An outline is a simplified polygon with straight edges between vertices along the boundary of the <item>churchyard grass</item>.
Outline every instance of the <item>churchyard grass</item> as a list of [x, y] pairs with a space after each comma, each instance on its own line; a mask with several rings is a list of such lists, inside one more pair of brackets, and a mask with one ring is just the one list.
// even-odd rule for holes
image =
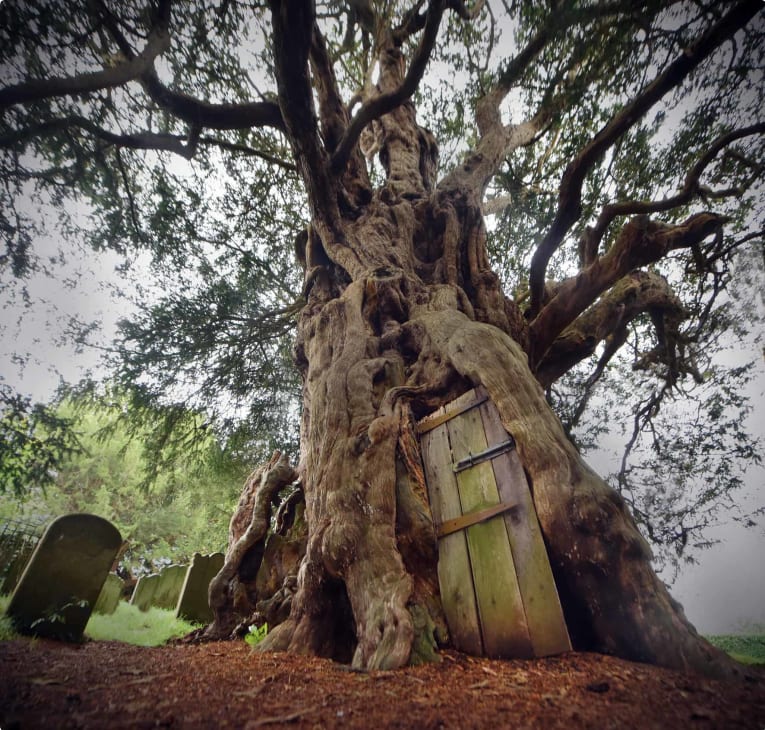
[[86, 636], [95, 640], [113, 640], [143, 646], [156, 646], [191, 632], [199, 626], [177, 618], [174, 611], [153, 607], [145, 612], [140, 611], [137, 607], [121, 601], [112, 615], [92, 614], [85, 631]]
[[[193, 631], [197, 625], [176, 618], [174, 611], [154, 608], [142, 613], [138, 608], [125, 602], [120, 602], [115, 613], [110, 615], [92, 614], [85, 631], [86, 638], [99, 641], [110, 640], [144, 646], [156, 646]], [[0, 641], [10, 640], [18, 637], [5, 613], [10, 597], [0, 595]]]
[[739, 663], [752, 665], [765, 665], [765, 634], [757, 634], [739, 635], [733, 634], [731, 635], [719, 635], [706, 637], [710, 642], [727, 653]]

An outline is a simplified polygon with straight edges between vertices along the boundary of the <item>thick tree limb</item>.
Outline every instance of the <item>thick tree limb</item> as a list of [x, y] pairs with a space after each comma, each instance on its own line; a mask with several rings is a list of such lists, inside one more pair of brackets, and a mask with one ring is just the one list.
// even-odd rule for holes
[[555, 340], [537, 369], [536, 376], [543, 387], [548, 387], [577, 364], [594, 353], [599, 344], [605, 340], [606, 348], [591, 379], [597, 380], [608, 362], [623, 343], [626, 336], [626, 325], [642, 313], [657, 310], [679, 313], [683, 312], [682, 304], [663, 277], [653, 272], [635, 271], [623, 278], [596, 303], [575, 321]]
[[392, 40], [398, 48], [409, 38], [421, 30], [425, 24], [427, 13], [419, 12], [425, 0], [417, 0], [415, 4], [403, 15], [402, 21], [397, 27], [392, 30]]
[[608, 228], [615, 219], [620, 216], [657, 213], [671, 210], [689, 202], [695, 197], [703, 194], [709, 197], [722, 197], [724, 192], [726, 195], [742, 195], [740, 188], [734, 188], [709, 196], [700, 183], [701, 175], [721, 150], [737, 140], [753, 135], [765, 133], [765, 121], [757, 124], [734, 130], [720, 136], [714, 140], [708, 149], [687, 174], [682, 188], [675, 194], [661, 200], [651, 201], [631, 200], [605, 205], [594, 227], [588, 227], [580, 243], [583, 265], [589, 265], [596, 259], [598, 246]]
[[[323, 37], [317, 26], [314, 25], [311, 48], [310, 59], [313, 72], [313, 80], [319, 104], [322, 133], [325, 146], [330, 153], [336, 148], [346, 129], [349, 121], [349, 114], [339, 92], [331, 59]], [[344, 188], [349, 195], [357, 201], [369, 200], [371, 192], [366, 165], [358, 147], [354, 147], [349, 165], [343, 177]]]
[[517, 83], [525, 72], [547, 45], [575, 26], [614, 15], [618, 15], [630, 10], [629, 4], [622, 2], [615, 2], [586, 8], [556, 7], [548, 16], [544, 24], [517, 55], [510, 60], [499, 75], [495, 88], [505, 94]]
[[[466, 185], [482, 197], [483, 192], [505, 158], [515, 149], [532, 143], [558, 111], [556, 99], [549, 95], [532, 118], [517, 124], [503, 125], [500, 106], [505, 97], [547, 45], [555, 40], [572, 27], [611, 15], [624, 12], [624, 5], [618, 3], [577, 10], [561, 9], [549, 14], [542, 26], [515, 57], [509, 61], [491, 89], [477, 101], [476, 120], [480, 138], [474, 150], [468, 154], [464, 162], [442, 181], [439, 187], [443, 189]], [[490, 206], [485, 213], [498, 212]]]
[[474, 193], [478, 199], [482, 198], [487, 185], [496, 172], [503, 159], [515, 149], [531, 144], [547, 123], [550, 115], [554, 112], [552, 107], [543, 109], [534, 117], [518, 124], [503, 125], [500, 120], [497, 107], [496, 123], [483, 125], [484, 133], [476, 147], [467, 157], [465, 161], [448, 175], [442, 179], [438, 186], [440, 190], [466, 188]]
[[155, 72], [152, 68], [141, 76], [143, 87], [149, 97], [163, 109], [189, 124], [211, 129], [224, 130], [244, 129], [267, 126], [283, 130], [284, 124], [279, 106], [275, 102], [265, 101], [242, 103], [209, 103], [170, 89], [161, 83]]
[[653, 222], [645, 216], [636, 217], [625, 225], [610, 251], [576, 276], [565, 281], [558, 286], [554, 296], [530, 325], [530, 341], [532, 349], [529, 356], [532, 369], [538, 366], [559, 334], [603, 292], [631, 271], [659, 260], [672, 250], [696, 245], [713, 233], [717, 232], [725, 221], [723, 217], [709, 213], [702, 213], [690, 217], [682, 225], [668, 226]]
[[0, 148], [7, 148], [32, 138], [56, 133], [66, 130], [79, 129], [87, 132], [96, 138], [116, 146], [130, 148], [172, 152], [190, 160], [194, 156], [199, 139], [198, 135], [191, 134], [187, 137], [149, 132], [127, 133], [115, 133], [105, 129], [79, 115], [73, 115], [21, 129], [0, 138]]
[[45, 79], [31, 80], [0, 89], [0, 109], [5, 109], [18, 104], [23, 104], [44, 99], [88, 93], [104, 89], [114, 88], [139, 78], [151, 68], [155, 59], [169, 48], [170, 40], [167, 24], [163, 23], [153, 29], [144, 48], [141, 52], [114, 66], [100, 71], [69, 77], [56, 77]]
[[390, 112], [409, 99], [415, 92], [423, 76], [434, 47], [446, 3], [442, 0], [434, 0], [429, 6], [423, 29], [422, 37], [401, 85], [393, 91], [377, 95], [365, 101], [348, 126], [333, 155], [331, 163], [332, 171], [336, 173], [343, 169], [364, 128], [373, 121]]
[[313, 101], [313, 91], [308, 66], [314, 32], [315, 14], [312, 2], [291, 0], [287, 2], [271, 0], [275, 68], [280, 108], [286, 131], [292, 145], [297, 164], [307, 188], [314, 215], [318, 220], [328, 222], [331, 227], [339, 217], [336, 197], [332, 194], [335, 189], [328, 174], [328, 158], [320, 139], [317, 119]]
[[762, 3], [758, 0], [746, 0], [738, 4], [678, 57], [640, 93], [606, 124], [567, 167], [561, 182], [557, 212], [550, 228], [536, 250], [532, 259], [529, 278], [531, 301], [530, 313], [532, 317], [537, 316], [543, 304], [545, 276], [548, 262], [570, 228], [581, 215], [581, 197], [583, 184], [586, 176], [605, 152], [647, 112], [662, 97], [682, 83], [698, 65], [731, 37], [762, 9]]
[[348, 112], [339, 94], [333, 67], [325, 41], [318, 27], [314, 25], [312, 37], [310, 58], [313, 71], [314, 84], [318, 96], [323, 133], [325, 144], [330, 151], [334, 150], [347, 126], [348, 120]]
[[[203, 127], [222, 130], [270, 126], [283, 131], [284, 126], [278, 104], [270, 101], [253, 102], [236, 104], [232, 103], [209, 103], [170, 89], [160, 81], [152, 64], [149, 64], [141, 74], [139, 79], [147, 95], [163, 109], [194, 127]], [[132, 60], [136, 56], [129, 42], [122, 32], [116, 19], [111, 12], [103, 3], [99, 2], [103, 23], [125, 58]], [[169, 25], [169, 0], [163, 0], [160, 16]]]
[[192, 159], [199, 146], [210, 146], [238, 154], [260, 158], [266, 162], [292, 172], [296, 171], [295, 165], [284, 160], [277, 156], [248, 145], [230, 142], [207, 135], [187, 135], [165, 134], [148, 131], [129, 133], [117, 133], [102, 128], [80, 115], [72, 115], [65, 117], [26, 127], [0, 137], [0, 148], [9, 148], [37, 137], [73, 129], [81, 129], [89, 133], [94, 137], [117, 147], [158, 151], [165, 151], [177, 154], [187, 159]]

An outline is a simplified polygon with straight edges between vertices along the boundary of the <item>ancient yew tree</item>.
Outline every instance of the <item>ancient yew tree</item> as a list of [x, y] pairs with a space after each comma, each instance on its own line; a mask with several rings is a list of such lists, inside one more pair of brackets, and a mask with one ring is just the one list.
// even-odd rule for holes
[[[141, 394], [258, 402], [260, 446], [278, 442], [297, 411], [285, 394], [299, 388], [300, 450], [272, 457], [249, 480], [232, 523], [227, 564], [210, 589], [217, 618], [207, 635], [228, 636], [241, 621], [267, 620], [271, 628], [262, 648], [321, 654], [370, 668], [398, 668], [448, 643], [436, 576], [436, 540], [414, 428], [416, 421], [475, 386], [484, 386], [513, 439], [527, 477], [574, 646], [660, 664], [722, 674], [731, 668], [695, 631], [652, 568], [650, 550], [624, 498], [589, 468], [569, 434], [595, 387], [615, 363], [630, 363], [652, 387], [650, 398], [635, 403], [635, 430], [649, 429], [662, 404], [711, 377], [709, 358], [720, 332], [733, 327], [724, 313], [736, 255], [763, 243], [763, 2], [525, 2], [273, 0], [267, 6], [238, 0], [73, 3], [64, 14], [56, 3], [5, 2], [0, 9], [4, 86], [0, 91], [6, 241], [3, 264], [20, 276], [35, 263], [29, 200], [55, 204], [61, 230], [100, 249], [146, 253], [160, 282], [141, 315], [124, 324], [119, 366]], [[581, 393], [561, 424], [555, 387], [569, 376]], [[80, 231], [70, 208], [85, 205], [93, 224]], [[288, 333], [294, 347], [291, 359], [282, 345]]]

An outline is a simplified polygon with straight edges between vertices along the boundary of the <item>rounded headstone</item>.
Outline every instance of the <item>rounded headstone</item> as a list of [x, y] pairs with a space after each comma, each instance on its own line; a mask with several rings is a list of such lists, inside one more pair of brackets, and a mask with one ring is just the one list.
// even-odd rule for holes
[[94, 515], [81, 513], [62, 516], [50, 523], [35, 549], [11, 597], [6, 612], [18, 632], [44, 637], [75, 641], [80, 639], [122, 542], [119, 531], [109, 521]]

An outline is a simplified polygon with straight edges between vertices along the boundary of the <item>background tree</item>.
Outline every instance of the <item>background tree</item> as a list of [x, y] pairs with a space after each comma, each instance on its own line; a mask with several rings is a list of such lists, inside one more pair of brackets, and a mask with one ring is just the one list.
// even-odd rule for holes
[[33, 405], [30, 398], [15, 393], [5, 383], [0, 383], [0, 472], [2, 476], [3, 492], [10, 491], [17, 497], [24, 495], [31, 483], [43, 488], [53, 482], [56, 467], [66, 458], [81, 451], [81, 447], [68, 419], [56, 413], [54, 409], [38, 403]]
[[[413, 647], [436, 643], [432, 627], [442, 625], [435, 580], [434, 536], [411, 429], [412, 421], [479, 383], [487, 389], [519, 447], [575, 645], [662, 664], [724, 673], [730, 667], [699, 638], [650, 566], [650, 552], [624, 500], [586, 466], [572, 440], [586, 410], [600, 407], [594, 389], [627, 361], [642, 374], [627, 450], [650, 433], [656, 452], [698, 470], [708, 452], [732, 449], [744, 459], [757, 457], [740, 427], [739, 373], [705, 403], [715, 427], [689, 441], [687, 431], [667, 441], [655, 430], [666, 403], [718, 378], [718, 339], [734, 325], [735, 255], [762, 242], [762, 122], [763, 15], [761, 2], [524, 3], [382, 2], [195, 3], [181, 7], [161, 1], [74, 4], [65, 18], [48, 2], [2, 4], [2, 58], [7, 84], [0, 92], [6, 266], [20, 277], [35, 267], [33, 205], [53, 205], [60, 231], [95, 248], [146, 254], [155, 279], [137, 286], [144, 312], [124, 326], [116, 363], [143, 398], [181, 399], [209, 407], [225, 431], [248, 419], [264, 448], [289, 439], [289, 425], [300, 408], [300, 458], [294, 469], [277, 456], [253, 475], [232, 526], [232, 539], [244, 534], [238, 519], [267, 526], [271, 499], [297, 479], [305, 498], [305, 517], [290, 528], [303, 531], [300, 562], [288, 562], [278, 590], [286, 615], [263, 646], [327, 654], [369, 667], [398, 667], [411, 659]], [[240, 590], [261, 564], [264, 534], [259, 535], [221, 588], [221, 625], [270, 596]], [[620, 486], [650, 533], [658, 514], [633, 496], [634, 467], [624, 460]], [[678, 536], [654, 530], [656, 539], [683, 546], [692, 530], [677, 511]], [[738, 484], [736, 471], [722, 469], [711, 500]], [[291, 373], [285, 335], [296, 327], [297, 380]], [[90, 225], [81, 226], [72, 206], [86, 206]]]
[[[153, 451], [157, 448], [156, 431], [152, 426], [152, 417], [166, 419], [166, 415], [148, 408], [141, 414], [127, 408], [130, 399], [114, 390], [102, 396], [90, 392], [72, 393], [50, 408], [54, 418], [69, 424], [68, 433], [76, 435], [78, 450], [59, 458], [44, 482], [27, 482], [21, 501], [6, 501], [0, 505], [0, 518], [19, 518], [42, 522], [70, 512], [91, 512], [105, 517], [117, 526], [128, 546], [121, 556], [121, 566], [135, 577], [152, 572], [167, 564], [189, 562], [195, 552], [210, 553], [225, 549], [229, 520], [248, 469], [237, 455], [225, 452], [199, 414], [175, 411], [174, 419], [186, 421], [187, 430], [202, 431], [194, 441], [165, 448], [161, 460]], [[34, 437], [46, 441], [46, 428], [38, 425]]]

